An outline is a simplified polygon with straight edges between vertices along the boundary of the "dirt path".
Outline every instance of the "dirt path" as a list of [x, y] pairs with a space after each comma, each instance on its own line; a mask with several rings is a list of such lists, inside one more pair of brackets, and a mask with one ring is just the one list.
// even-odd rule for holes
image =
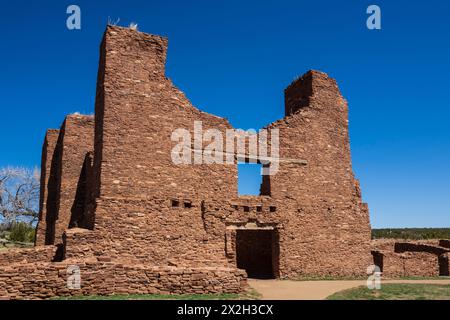
[[[264, 280], [248, 279], [249, 285], [262, 294], [262, 299], [269, 300], [321, 300], [336, 292], [366, 284], [366, 280], [352, 280], [318, 281], [302, 281], [280, 280]], [[419, 284], [423, 283], [430, 284], [450, 284], [450, 280], [383, 280], [382, 283], [415, 283]]]

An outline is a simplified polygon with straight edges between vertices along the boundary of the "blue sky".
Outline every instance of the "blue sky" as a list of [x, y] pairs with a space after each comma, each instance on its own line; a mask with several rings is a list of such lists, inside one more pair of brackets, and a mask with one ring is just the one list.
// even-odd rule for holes
[[[354, 170], [361, 183], [364, 200], [368, 202], [373, 227], [450, 227], [450, 49], [449, 2], [432, 0], [423, 3], [399, 0], [393, 1], [244, 1], [71, 1], [10, 1], [2, 3], [0, 14], [1, 64], [0, 90], [2, 152], [0, 156], [0, 166], [10, 165], [39, 166], [42, 140], [46, 128], [57, 128], [66, 114], [74, 112], [93, 113], [99, 42], [109, 17], [113, 20], [120, 18], [119, 26], [137, 22], [140, 30], [169, 37], [167, 74], [198, 108], [228, 118], [234, 126], [242, 128], [259, 128], [283, 116], [283, 90], [294, 78], [310, 69], [322, 70], [337, 79], [342, 92], [349, 102], [351, 146]], [[79, 4], [82, 14], [82, 30], [70, 32], [66, 27], [66, 7], [71, 4]], [[380, 5], [382, 12], [382, 30], [371, 31], [366, 28], [366, 8], [371, 4]], [[247, 188], [255, 187], [255, 181], [250, 179]]]

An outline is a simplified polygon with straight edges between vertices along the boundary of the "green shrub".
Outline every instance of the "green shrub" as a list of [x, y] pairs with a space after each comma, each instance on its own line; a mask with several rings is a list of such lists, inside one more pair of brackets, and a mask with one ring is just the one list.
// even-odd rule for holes
[[25, 222], [16, 222], [12, 224], [11, 224], [9, 236], [9, 240], [11, 241], [20, 242], [32, 242], [34, 241], [35, 233], [35, 228], [29, 224]]

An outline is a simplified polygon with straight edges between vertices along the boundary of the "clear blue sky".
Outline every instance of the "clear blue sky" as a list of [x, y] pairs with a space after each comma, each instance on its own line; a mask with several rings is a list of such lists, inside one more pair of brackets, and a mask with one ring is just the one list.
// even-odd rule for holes
[[[1, 40], [0, 61], [1, 148], [0, 165], [39, 166], [41, 144], [46, 128], [57, 128], [66, 114], [74, 112], [93, 113], [99, 44], [108, 18], [120, 19], [120, 26], [137, 21], [140, 30], [169, 37], [167, 73], [197, 107], [205, 111], [226, 117], [238, 128], [258, 128], [283, 116], [283, 89], [297, 76], [310, 69], [323, 70], [338, 80], [342, 92], [349, 102], [352, 157], [356, 175], [361, 181], [364, 200], [369, 203], [372, 225], [376, 227], [450, 227], [450, 3], [446, 1], [298, 1], [206, 1], [2, 1], [0, 27]], [[366, 7], [371, 4], [380, 5], [382, 12], [382, 31], [371, 31], [366, 28]], [[80, 5], [82, 12], [82, 31], [66, 30], [66, 7], [71, 4]]]

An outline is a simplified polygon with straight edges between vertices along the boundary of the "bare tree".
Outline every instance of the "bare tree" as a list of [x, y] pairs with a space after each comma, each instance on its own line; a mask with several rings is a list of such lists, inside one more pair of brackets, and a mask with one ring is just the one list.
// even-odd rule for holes
[[11, 167], [4, 168], [0, 168], [0, 215], [8, 222], [12, 222], [16, 221], [20, 218], [27, 217], [33, 222], [38, 218], [39, 194], [39, 178], [40, 174], [38, 169], [34, 169]]

